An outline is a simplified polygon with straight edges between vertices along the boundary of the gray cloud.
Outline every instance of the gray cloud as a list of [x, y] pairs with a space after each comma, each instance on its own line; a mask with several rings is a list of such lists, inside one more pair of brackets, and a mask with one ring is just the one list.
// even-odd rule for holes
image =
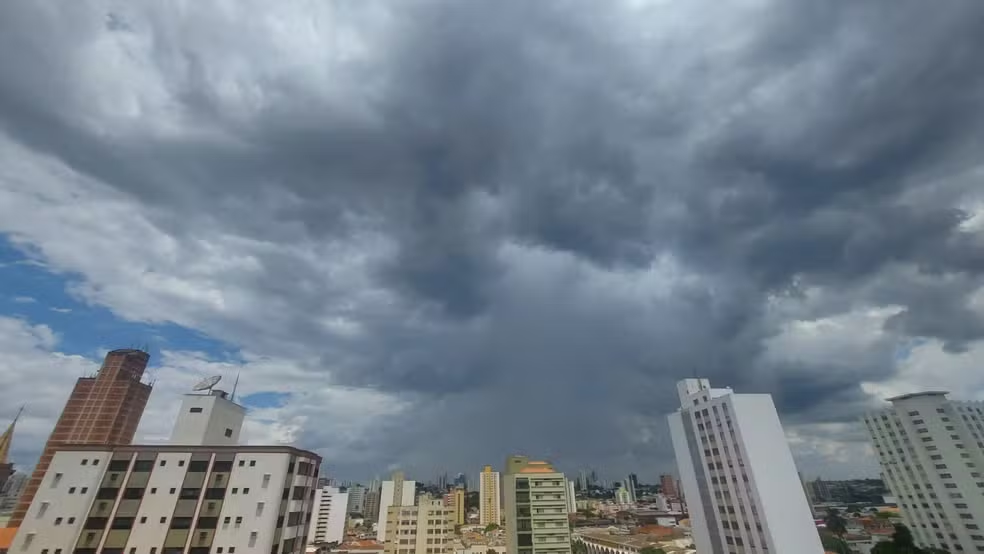
[[[123, 292], [134, 287], [62, 261], [94, 288], [84, 293], [133, 319], [167, 318], [265, 356], [302, 358], [311, 376], [392, 394], [414, 404], [406, 425], [384, 420], [359, 441], [380, 469], [400, 463], [425, 471], [437, 459], [474, 467], [513, 450], [544, 452], [571, 466], [606, 463], [619, 470], [669, 467], [662, 414], [673, 408], [673, 380], [698, 373], [741, 390], [773, 392], [786, 420], [795, 425], [852, 420], [874, 400], [859, 385], [897, 375], [893, 344], [914, 337], [939, 340], [956, 356], [984, 336], [984, 316], [973, 300], [984, 268], [981, 232], [966, 225], [980, 196], [976, 146], [982, 138], [984, 8], [971, 0], [933, 7], [920, 2], [780, 3], [763, 8], [706, 3], [631, 5], [614, 2], [424, 2], [312, 7], [258, 5], [240, 18], [210, 8], [191, 15], [152, 5], [81, 3], [59, 13], [22, 3], [0, 6], [0, 128], [8, 138], [98, 183], [99, 194], [122, 194], [157, 232], [178, 244], [174, 254], [145, 254], [147, 270], [225, 294], [222, 306], [189, 300], [163, 316]], [[880, 329], [886, 334], [842, 365], [765, 355], [791, 321], [833, 317], [872, 307], [898, 307]], [[312, 447], [326, 447], [333, 441], [312, 407], [301, 438]], [[246, 269], [191, 272], [220, 253], [241, 261]], [[51, 239], [20, 229], [8, 229], [49, 253]], [[359, 331], [345, 334], [324, 322], [337, 319]]]

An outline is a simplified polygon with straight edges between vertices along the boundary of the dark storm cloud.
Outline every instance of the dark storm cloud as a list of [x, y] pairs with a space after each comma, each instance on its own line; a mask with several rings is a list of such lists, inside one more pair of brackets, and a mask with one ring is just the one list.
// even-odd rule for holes
[[[25, 4], [0, 7], [0, 125], [11, 137], [151, 206], [160, 225], [176, 236], [224, 232], [285, 245], [350, 238], [367, 229], [391, 240], [394, 253], [372, 267], [373, 285], [394, 294], [396, 314], [346, 313], [366, 329], [359, 338], [326, 337], [315, 321], [347, 294], [308, 261], [288, 251], [264, 253], [261, 273], [241, 277], [256, 294], [277, 299], [283, 310], [268, 320], [230, 323], [231, 335], [265, 334], [272, 320], [282, 336], [315, 352], [343, 383], [428, 397], [417, 428], [381, 429], [374, 447], [383, 465], [440, 428], [457, 440], [476, 421], [501, 421], [501, 433], [462, 454], [460, 464], [501, 458], [503, 449], [551, 449], [571, 462], [587, 464], [624, 451], [636, 461], [665, 455], [660, 415], [673, 407], [673, 380], [696, 374], [742, 389], [774, 392], [782, 412], [800, 422], [852, 418], [869, 400], [857, 384], [893, 376], [893, 359], [881, 350], [849, 372], [811, 363], [763, 361], [764, 342], [784, 324], [766, 310], [767, 302], [819, 286], [842, 311], [872, 303], [902, 307], [886, 328], [900, 336], [939, 337], [954, 353], [984, 335], [984, 320], [966, 305], [984, 269], [980, 237], [961, 227], [968, 216], [955, 203], [980, 184], [954, 178], [979, 162], [984, 94], [984, 6], [968, 0], [941, 7], [917, 2], [779, 3], [762, 13], [708, 3], [704, 17], [687, 17], [683, 30], [673, 27], [673, 5], [632, 12], [616, 2], [408, 2], [376, 4], [391, 12], [386, 32], [367, 36], [379, 52], [354, 65], [331, 66], [342, 92], [270, 69], [250, 75], [261, 101], [246, 108], [229, 100], [215, 79], [230, 52], [223, 32], [214, 43], [182, 41], [182, 23], [157, 10], [114, 11], [111, 18], [76, 6], [79, 28], [64, 36], [59, 16]], [[186, 124], [203, 132], [107, 134], [90, 124], [68, 53], [109, 33], [150, 37], [149, 69], [161, 74]], [[601, 273], [648, 284], [642, 275], [669, 257], [691, 281], [670, 283], [659, 293], [601, 279]], [[543, 405], [540, 389], [566, 399], [559, 407]], [[304, 430], [314, 444], [331, 442], [315, 427]], [[910, 267], [925, 279], [896, 280], [899, 270]], [[654, 423], [652, 430], [625, 422], [640, 414]], [[525, 248], [539, 256], [511, 256], [509, 248]], [[543, 436], [558, 437], [549, 448], [536, 442]]]

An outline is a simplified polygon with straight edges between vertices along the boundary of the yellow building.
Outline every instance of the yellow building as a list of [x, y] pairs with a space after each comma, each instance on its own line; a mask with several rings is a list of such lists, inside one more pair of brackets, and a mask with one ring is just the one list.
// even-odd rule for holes
[[485, 465], [480, 475], [480, 489], [479, 487], [480, 499], [479, 504], [480, 524], [486, 526], [490, 524], [501, 525], [501, 507], [500, 503], [501, 493], [499, 472], [494, 471], [490, 465]]

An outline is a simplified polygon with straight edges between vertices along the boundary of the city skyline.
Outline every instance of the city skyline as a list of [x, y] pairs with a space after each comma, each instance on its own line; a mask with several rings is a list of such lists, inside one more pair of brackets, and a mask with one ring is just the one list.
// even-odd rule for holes
[[901, 2], [888, 17], [878, 2], [579, 0], [258, 2], [240, 11], [206, 0], [191, 10], [148, 2], [77, 2], [57, 11], [37, 2], [0, 2], [0, 34], [15, 54], [0, 55], [0, 424], [6, 425], [24, 404], [10, 458], [22, 470], [35, 464], [77, 377], [93, 374], [107, 350], [145, 347], [153, 359], [147, 377], [157, 382], [135, 440], [167, 440], [176, 400], [206, 375], [241, 376], [238, 397], [248, 410], [244, 442], [299, 445], [323, 456], [339, 479], [366, 479], [398, 468], [424, 479], [445, 468], [469, 475], [509, 452], [536, 452], [576, 479], [581, 468], [596, 468], [612, 481], [636, 472], [644, 482], [674, 469], [670, 435], [662, 415], [675, 407], [673, 383], [696, 374], [745, 392], [772, 394], [800, 471], [832, 478], [875, 476], [879, 467], [859, 418], [897, 395], [940, 388], [967, 402], [984, 398], [984, 199], [978, 149], [983, 130], [981, 2]]

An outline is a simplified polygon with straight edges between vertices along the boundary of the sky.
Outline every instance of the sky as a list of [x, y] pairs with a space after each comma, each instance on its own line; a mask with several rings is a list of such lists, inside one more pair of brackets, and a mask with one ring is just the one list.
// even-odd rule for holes
[[614, 478], [635, 471], [643, 482], [675, 469], [665, 416], [676, 408], [674, 383], [696, 375], [739, 392], [772, 393], [799, 467], [805, 475], [841, 478], [878, 475], [859, 417], [891, 395], [928, 389], [947, 389], [956, 400], [984, 399], [984, 56], [984, 6], [981, 2], [749, 0], [498, 0], [74, 1], [0, 2], [0, 426], [26, 406], [14, 440], [14, 462], [32, 467], [77, 377], [95, 372], [105, 351], [122, 347], [148, 348], [155, 388], [137, 434], [140, 442], [166, 439], [181, 395], [205, 375], [221, 375], [226, 388], [239, 377], [238, 397], [249, 409], [246, 436], [253, 443], [286, 442], [321, 453], [329, 476], [361, 480], [399, 468], [420, 480], [501, 463], [510, 452], [550, 459], [567, 472], [589, 467]]

